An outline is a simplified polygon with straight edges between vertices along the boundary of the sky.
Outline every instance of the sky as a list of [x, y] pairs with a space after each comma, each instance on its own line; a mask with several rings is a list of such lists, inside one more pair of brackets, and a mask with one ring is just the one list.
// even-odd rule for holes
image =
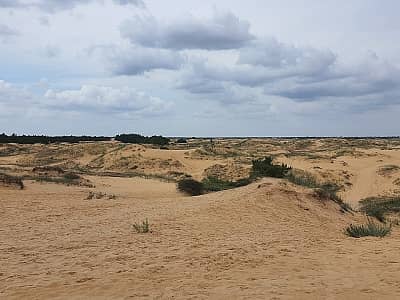
[[400, 17], [400, 0], [246, 0], [168, 0], [0, 0], [0, 132], [21, 134], [78, 135], [112, 135], [120, 133], [160, 134], [168, 136], [400, 136]]

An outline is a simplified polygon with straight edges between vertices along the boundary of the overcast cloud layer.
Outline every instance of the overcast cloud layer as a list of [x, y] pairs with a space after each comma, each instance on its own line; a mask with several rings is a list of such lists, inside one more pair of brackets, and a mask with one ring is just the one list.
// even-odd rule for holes
[[395, 42], [400, 34], [400, 21], [394, 11], [400, 7], [397, 1], [355, 0], [338, 5], [335, 1], [269, 1], [191, 1], [91, 0], [58, 1], [54, 0], [0, 0], [0, 132], [63, 134], [114, 134], [120, 132], [135, 132], [147, 134], [216, 136], [399, 135], [397, 117], [400, 110], [400, 47]]

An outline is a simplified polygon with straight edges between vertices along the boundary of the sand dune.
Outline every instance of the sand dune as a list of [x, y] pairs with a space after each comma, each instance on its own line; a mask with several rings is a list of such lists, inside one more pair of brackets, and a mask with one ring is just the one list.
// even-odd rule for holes
[[[184, 171], [200, 178], [207, 168], [215, 164], [248, 166], [254, 154], [278, 153], [277, 160], [288, 160], [296, 167], [339, 182], [351, 181], [342, 194], [356, 206], [360, 197], [383, 193], [392, 193], [399, 174], [395, 167], [381, 170], [383, 166], [400, 164], [398, 150], [365, 150], [365, 156], [355, 157], [348, 155], [332, 158], [309, 159], [302, 156], [285, 156], [293, 145], [262, 144], [266, 141], [232, 141], [218, 146], [225, 149], [212, 154], [202, 153], [202, 158], [196, 158], [190, 149], [161, 150], [135, 146], [120, 147], [116, 144], [108, 144], [100, 151], [89, 145], [90, 150], [75, 156], [74, 146], [53, 149], [53, 160], [58, 160], [54, 153], [63, 151], [59, 166], [70, 160], [82, 170], [89, 170], [91, 175], [80, 174], [95, 187], [58, 184], [25, 180], [25, 189], [19, 190], [0, 186], [0, 299], [268, 299], [397, 299], [400, 294], [400, 279], [397, 274], [400, 263], [400, 231], [394, 226], [391, 235], [382, 239], [372, 238], [354, 239], [344, 235], [343, 230], [348, 224], [365, 222], [365, 217], [359, 213], [343, 213], [335, 202], [317, 199], [313, 190], [293, 185], [286, 180], [263, 179], [244, 187], [190, 198], [178, 192], [173, 181], [143, 178], [123, 169], [109, 169], [115, 160], [134, 155], [143, 166], [152, 159], [180, 161]], [[33, 161], [51, 160], [42, 153], [48, 150], [43, 146], [16, 155], [2, 157], [0, 167], [12, 174], [31, 174], [26, 164], [12, 164], [27, 157]], [[149, 219], [151, 234], [137, 234], [132, 224]], [[87, 199], [90, 192], [113, 195], [113, 198]], [[239, 143], [245, 149], [235, 148], [241, 155], [227, 156], [226, 152]], [[120, 172], [121, 176], [97, 176], [104, 170]], [[104, 158], [101, 168], [90, 168], [89, 163]], [[307, 146], [316, 153], [314, 147], [326, 147], [326, 141]], [[152, 165], [145, 173], [163, 172]], [[341, 177], [346, 170], [350, 177]]]

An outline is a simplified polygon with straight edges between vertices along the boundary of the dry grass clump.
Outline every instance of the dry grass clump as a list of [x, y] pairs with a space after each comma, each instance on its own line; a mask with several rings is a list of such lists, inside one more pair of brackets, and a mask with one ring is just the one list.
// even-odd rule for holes
[[392, 213], [400, 213], [400, 197], [370, 197], [360, 201], [360, 206], [361, 204], [360, 210], [365, 213], [369, 216], [374, 217], [381, 222], [386, 222], [386, 215]]
[[351, 237], [357, 238], [369, 236], [378, 237], [383, 237], [387, 235], [391, 232], [391, 227], [390, 225], [378, 224], [369, 219], [367, 224], [357, 225], [352, 224], [345, 229], [345, 234]]
[[310, 188], [319, 188], [321, 185], [314, 175], [308, 172], [301, 170], [295, 169], [291, 169], [286, 176], [286, 180], [287, 179], [294, 184], [307, 187]]
[[381, 167], [380, 167], [377, 173], [382, 176], [389, 176], [393, 174], [400, 170], [400, 167], [396, 165], [386, 165]]

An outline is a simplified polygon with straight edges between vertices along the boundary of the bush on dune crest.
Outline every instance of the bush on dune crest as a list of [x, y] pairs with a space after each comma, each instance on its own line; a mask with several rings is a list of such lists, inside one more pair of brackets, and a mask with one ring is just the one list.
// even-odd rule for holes
[[178, 190], [192, 196], [196, 196], [201, 195], [204, 193], [204, 186], [202, 183], [195, 180], [191, 178], [186, 178], [188, 179], [183, 179], [179, 181], [177, 186]]
[[246, 178], [240, 179], [236, 181], [229, 181], [220, 179], [215, 177], [210, 176], [208, 177], [203, 179], [202, 182], [203, 186], [206, 191], [213, 192], [231, 189], [247, 185], [251, 183], [253, 181], [249, 178]]
[[7, 186], [15, 186], [21, 189], [21, 190], [24, 189], [24, 184], [21, 178], [16, 176], [9, 175], [4, 173], [0, 173], [0, 183]]
[[285, 164], [273, 164], [273, 160], [272, 157], [266, 157], [263, 159], [252, 160], [252, 168], [250, 177], [252, 178], [269, 177], [280, 178], [284, 178], [292, 168], [289, 166]]

